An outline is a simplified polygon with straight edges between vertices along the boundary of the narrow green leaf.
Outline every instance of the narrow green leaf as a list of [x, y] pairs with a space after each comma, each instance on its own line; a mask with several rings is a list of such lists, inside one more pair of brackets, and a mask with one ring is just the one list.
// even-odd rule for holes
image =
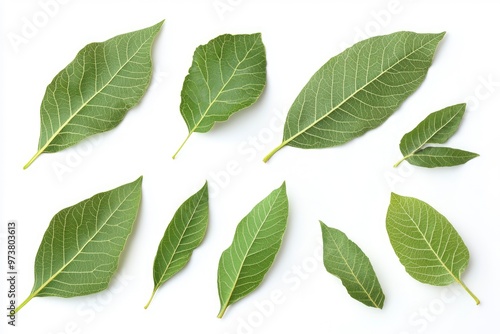
[[208, 186], [206, 182], [203, 187], [196, 193], [189, 198], [179, 207], [167, 228], [161, 241], [154, 261], [153, 272], [154, 286], [152, 295], [145, 307], [146, 310], [159, 287], [186, 266], [193, 252], [201, 243], [205, 235], [208, 225], [208, 215], [209, 211], [208, 200]]
[[444, 147], [426, 147], [411, 156], [405, 159], [413, 165], [430, 168], [439, 167], [446, 167], [460, 165], [465, 163], [474, 158], [480, 156], [475, 153], [452, 148]]
[[209, 131], [215, 123], [225, 121], [233, 114], [253, 104], [260, 96], [264, 88], [266, 80], [266, 56], [260, 33], [245, 35], [231, 35], [227, 34], [216, 37], [204, 45], [199, 46], [194, 52], [192, 65], [185, 79], [182, 90], [180, 110], [189, 131], [188, 135], [182, 144], [172, 157], [175, 158], [190, 136], [195, 132], [204, 133]]
[[415, 198], [402, 196], [392, 193], [386, 221], [386, 227], [393, 249], [408, 273], [417, 280], [424, 283], [440, 286], [448, 285], [456, 281], [473, 297], [477, 304], [481, 303], [478, 299], [461, 280], [461, 275], [468, 265], [469, 257], [469, 252], [461, 237], [448, 220], [441, 214], [428, 204]]
[[323, 259], [326, 270], [333, 275], [339, 277], [351, 297], [368, 306], [374, 307], [382, 309], [384, 303], [385, 297], [377, 277], [369, 259], [362, 250], [341, 231], [337, 229], [329, 227], [320, 221], [322, 231], [323, 245]]
[[299, 94], [290, 109], [284, 127], [283, 142], [264, 158], [265, 163], [279, 150], [286, 145], [306, 149], [331, 147], [343, 144], [379, 126], [398, 109], [404, 100], [418, 88], [423, 81], [431, 64], [437, 45], [445, 34], [420, 34], [412, 32], [397, 32], [389, 35], [373, 37], [357, 43], [331, 59], [315, 73]]
[[466, 104], [457, 104], [432, 113], [428, 116], [411, 131], [404, 135], [400, 143], [400, 149], [404, 157], [394, 165], [396, 167], [405, 160], [414, 165], [431, 168], [436, 167], [453, 166], [465, 163], [479, 155], [474, 153], [445, 147], [424, 147], [428, 144], [444, 144], [458, 129], [466, 108]]
[[31, 293], [25, 301], [17, 307], [16, 312], [23, 308], [30, 300], [36, 296], [42, 297], [47, 296], [72, 297], [95, 293], [106, 289], [113, 275], [117, 268], [120, 255], [131, 232], [138, 213], [141, 197], [142, 176], [137, 180], [106, 192], [97, 194], [70, 207], [63, 209], [53, 217], [44, 235], [35, 259], [35, 282]]
[[57, 152], [75, 144], [92, 135], [113, 129], [121, 122], [127, 112], [139, 102], [149, 85], [152, 73], [151, 46], [163, 23], [163, 21], [151, 27], [120, 35], [103, 42], [89, 44], [79, 51], [74, 60], [55, 76], [47, 88], [41, 106], [41, 127], [38, 151], [24, 167], [25, 170], [40, 154]]
[[281, 245], [287, 222], [288, 212], [288, 202], [285, 181], [279, 188], [273, 191], [253, 208], [238, 224], [232, 244], [222, 254], [219, 262], [218, 273], [218, 288], [221, 307], [218, 317], [222, 318], [228, 306], [243, 298], [258, 287], [271, 266]]

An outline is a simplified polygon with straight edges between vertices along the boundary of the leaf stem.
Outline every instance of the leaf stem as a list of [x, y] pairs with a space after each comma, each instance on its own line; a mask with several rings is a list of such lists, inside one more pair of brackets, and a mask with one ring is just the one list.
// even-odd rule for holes
[[152, 301], [158, 288], [159, 287], [155, 287], [152, 293], [150, 298], [147, 303], [144, 307], [144, 309], [147, 309]]
[[398, 167], [400, 164], [408, 158], [408, 156], [406, 156], [404, 157], [397, 162], [393, 165], [394, 168]]
[[477, 306], [478, 305], [480, 304], [480, 301], [477, 296], [475, 296], [473, 292], [466, 286], [464, 282], [459, 279], [457, 279], [458, 283], [462, 286], [471, 297], [475, 300]]
[[217, 314], [217, 318], [221, 319], [223, 317], [228, 306], [227, 302], [226, 304], [221, 307], [221, 311], [220, 309], [218, 316]]
[[263, 158], [263, 162], [265, 162], [265, 163], [278, 151], [288, 143], [286, 142], [282, 142], [280, 145], [275, 148], [267, 155]]
[[14, 313], [18, 313], [31, 299], [35, 297], [37, 293], [35, 293], [30, 294], [27, 299], [23, 301], [14, 311]]
[[25, 170], [39, 157], [45, 148], [44, 146], [44, 148], [36, 152], [36, 154], [24, 165], [23, 169]]
[[180, 150], [182, 149], [185, 144], [192, 134], [194, 132], [189, 132], [188, 136], [185, 139], [182, 143], [180, 147], [177, 150], [172, 157], [172, 159], [175, 159]]

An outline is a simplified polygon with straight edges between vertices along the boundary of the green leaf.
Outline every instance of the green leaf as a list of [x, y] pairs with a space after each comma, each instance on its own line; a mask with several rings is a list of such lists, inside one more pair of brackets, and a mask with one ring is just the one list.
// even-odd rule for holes
[[219, 262], [218, 273], [218, 290], [221, 307], [218, 317], [222, 318], [228, 306], [243, 298], [258, 287], [271, 266], [281, 245], [287, 222], [288, 212], [288, 202], [285, 181], [279, 188], [273, 191], [253, 208], [238, 224], [232, 244], [222, 254]]
[[469, 252], [461, 237], [448, 220], [441, 214], [428, 204], [415, 198], [402, 196], [392, 193], [387, 215], [386, 226], [390, 241], [396, 254], [410, 276], [423, 283], [440, 286], [448, 285], [456, 281], [473, 297], [477, 304], [481, 303], [478, 299], [461, 280], [461, 275], [468, 265], [469, 257]]
[[427, 147], [405, 159], [410, 163], [417, 166], [430, 168], [439, 167], [447, 167], [459, 165], [463, 164], [472, 159], [479, 156], [479, 155], [475, 153], [457, 149], [445, 147]]
[[435, 34], [421, 34], [410, 32], [397, 32], [389, 35], [373, 37], [357, 43], [331, 59], [315, 73], [299, 94], [290, 109], [284, 127], [283, 142], [264, 158], [264, 163], [285, 145], [306, 149], [332, 147], [346, 143], [381, 125], [388, 117], [394, 113], [406, 98], [418, 88], [424, 79], [430, 66], [437, 46], [445, 33]]
[[74, 60], [55, 76], [47, 88], [41, 106], [41, 126], [38, 151], [24, 167], [26, 169], [40, 154], [57, 152], [75, 144], [92, 135], [113, 129], [121, 122], [128, 110], [137, 105], [149, 85], [152, 73], [151, 46], [163, 23], [163, 21], [151, 27], [120, 35], [103, 42], [89, 44], [79, 51]]
[[382, 309], [385, 298], [382, 289], [369, 259], [360, 248], [341, 231], [337, 229], [329, 227], [320, 221], [322, 231], [323, 243], [323, 259], [326, 270], [333, 275], [339, 277], [351, 297], [368, 306], [374, 307]]
[[453, 166], [466, 163], [469, 160], [478, 156], [478, 154], [461, 150], [443, 147], [424, 147], [428, 144], [444, 144], [458, 129], [466, 108], [466, 104], [457, 104], [432, 113], [428, 116], [411, 131], [404, 135], [400, 143], [400, 149], [404, 157], [394, 165], [396, 167], [405, 160], [414, 165], [431, 168], [436, 167]]
[[138, 213], [141, 197], [142, 176], [137, 180], [106, 192], [99, 193], [70, 207], [63, 209], [53, 217], [44, 235], [35, 259], [35, 282], [31, 293], [28, 298], [16, 309], [16, 313], [35, 296], [42, 297], [47, 296], [70, 297], [92, 294], [106, 289], [118, 265], [120, 255], [131, 232]]
[[209, 131], [215, 123], [225, 121], [233, 114], [253, 104], [260, 96], [264, 88], [266, 80], [266, 56], [260, 33], [245, 35], [231, 35], [227, 34], [216, 37], [204, 45], [199, 46], [194, 52], [192, 65], [185, 79], [182, 90], [180, 110], [189, 131], [188, 135], [173, 157], [174, 158], [194, 132], [204, 133]]
[[209, 212], [208, 201], [208, 187], [206, 182], [203, 187], [196, 193], [189, 198], [179, 207], [167, 228], [160, 242], [154, 262], [153, 270], [154, 288], [150, 299], [146, 305], [145, 310], [149, 305], [159, 287], [186, 266], [195, 248], [199, 246], [205, 235], [208, 225], [208, 216]]

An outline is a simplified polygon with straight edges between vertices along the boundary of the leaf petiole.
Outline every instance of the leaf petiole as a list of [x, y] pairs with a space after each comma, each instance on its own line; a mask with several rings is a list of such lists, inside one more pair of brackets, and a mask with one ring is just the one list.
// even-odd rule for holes
[[284, 142], [283, 142], [278, 146], [275, 148], [268, 154], [263, 158], [263, 162], [265, 163], [277, 152], [287, 144], [287, 141], [286, 141]]
[[480, 301], [476, 295], [466, 286], [464, 282], [459, 279], [457, 279], [457, 281], [466, 291], [475, 301], [477, 306], [478, 305], [480, 304]]
[[188, 136], [185, 139], [177, 150], [172, 157], [172, 159], [175, 159], [177, 155], [186, 143], [188, 139], [189, 139], [193, 132], [189, 132]]
[[147, 309], [151, 303], [154, 297], [156, 292], [158, 289], [158, 287], [155, 287], [152, 293], [150, 298], [147, 303], [144, 307], [144, 309]]
[[409, 156], [406, 156], [404, 157], [397, 162], [393, 165], [394, 168], [398, 167], [402, 162], [406, 160]]

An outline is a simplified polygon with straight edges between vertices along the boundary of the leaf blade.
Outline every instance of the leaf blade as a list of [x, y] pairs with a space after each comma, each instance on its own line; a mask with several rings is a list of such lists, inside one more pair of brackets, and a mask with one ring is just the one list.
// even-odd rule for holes
[[285, 181], [281, 186], [273, 191], [253, 208], [241, 221], [237, 227], [232, 244], [222, 253], [219, 263], [218, 272], [218, 288], [221, 307], [217, 317], [222, 318], [228, 306], [238, 301], [257, 288], [270, 268], [280, 248], [286, 227], [288, 214], [288, 202]]
[[152, 71], [151, 52], [152, 44], [162, 25], [162, 21], [150, 27], [116, 36], [103, 42], [89, 44], [80, 50], [74, 59], [62, 70], [56, 75], [47, 87], [40, 109], [41, 126], [38, 150], [24, 167], [25, 170], [43, 153], [54, 153], [73, 145], [92, 135], [110, 130], [116, 127], [125, 116], [126, 112], [139, 103], [150, 83]]
[[326, 270], [333, 275], [339, 277], [351, 297], [368, 306], [382, 309], [384, 303], [385, 297], [377, 277], [369, 259], [363, 251], [341, 231], [337, 229], [329, 227], [320, 221], [323, 241], [323, 260]]
[[100, 193], [58, 212], [52, 219], [44, 235], [35, 259], [35, 281], [29, 297], [17, 308], [16, 312], [35, 296], [48, 296], [71, 297], [94, 293], [104, 290], [108, 285], [118, 265], [119, 258], [132, 231], [133, 225], [137, 217], [142, 193], [141, 189], [142, 181], [142, 176], [137, 180], [108, 191]]
[[205, 235], [208, 225], [208, 185], [206, 181], [204, 186], [198, 191], [181, 204], [165, 231], [164, 235], [159, 244], [153, 267], [153, 272], [154, 288], [150, 299], [144, 308], [147, 309], [159, 287], [186, 266], [193, 252], [201, 243]]
[[442, 144], [446, 142], [455, 134], [458, 129], [465, 112], [466, 104], [462, 103], [444, 108], [430, 114], [412, 130], [403, 136], [400, 143], [400, 150], [404, 157], [393, 166], [396, 167], [405, 160], [414, 165], [427, 168], [457, 166], [464, 163], [478, 156], [478, 154], [456, 149], [444, 147], [426, 147], [427, 144]]
[[474, 158], [478, 157], [479, 154], [458, 149], [446, 147], [427, 147], [409, 156], [406, 160], [413, 165], [429, 168], [442, 167], [450, 167], [464, 164]]
[[173, 156], [174, 159], [189, 138], [195, 132], [205, 133], [209, 131], [215, 123], [225, 121], [233, 114], [255, 103], [263, 91], [266, 80], [266, 58], [265, 49], [260, 33], [244, 35], [231, 35], [227, 34], [216, 37], [204, 45], [200, 45], [194, 52], [192, 65], [185, 79], [181, 93], [181, 101], [180, 110], [189, 132], [187, 137]]
[[331, 59], [314, 74], [296, 98], [289, 111], [285, 124], [282, 143], [264, 158], [265, 163], [279, 150], [286, 145], [301, 148], [324, 148], [343, 144], [382, 124], [402, 103], [406, 98], [418, 88], [423, 81], [431, 64], [437, 45], [445, 34], [419, 34], [411, 32], [398, 32], [389, 35], [373, 37], [357, 43]]
[[469, 251], [459, 234], [447, 219], [430, 205], [415, 198], [402, 196], [392, 193], [389, 207], [387, 212], [386, 227], [391, 244], [401, 263], [410, 276], [423, 283], [442, 286], [457, 282], [465, 288], [479, 305], [479, 300], [465, 285], [461, 279], [461, 275], [468, 265], [469, 257]]

